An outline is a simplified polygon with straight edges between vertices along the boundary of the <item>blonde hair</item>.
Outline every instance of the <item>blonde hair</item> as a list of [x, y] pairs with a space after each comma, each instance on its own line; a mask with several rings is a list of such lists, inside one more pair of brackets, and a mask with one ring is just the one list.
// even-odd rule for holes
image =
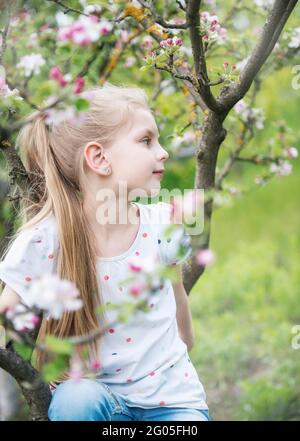
[[[118, 86], [107, 82], [102, 86], [93, 87], [81, 94], [85, 98], [87, 92], [93, 95], [83, 123], [79, 125], [66, 119], [48, 128], [45, 122], [45, 114], [37, 111], [30, 115], [29, 122], [24, 125], [17, 136], [16, 145], [20, 150], [20, 155], [26, 169], [32, 176], [28, 192], [23, 199], [20, 213], [21, 223], [17, 233], [35, 225], [50, 214], [54, 214], [58, 225], [59, 252], [56, 271], [60, 277], [74, 282], [79, 290], [84, 307], [77, 311], [65, 312], [60, 320], [43, 320], [37, 340], [39, 343], [43, 342], [46, 334], [50, 334], [60, 338], [68, 336], [86, 334], [99, 327], [99, 320], [94, 309], [102, 304], [102, 298], [97, 279], [95, 242], [91, 228], [88, 228], [88, 221], [82, 207], [82, 192], [85, 180], [85, 164], [83, 152], [86, 144], [91, 141], [95, 141], [107, 148], [111, 145], [120, 129], [125, 126], [139, 107], [151, 111], [148, 105], [147, 96], [144, 90], [136, 87]], [[45, 354], [36, 349], [36, 367], [40, 371], [46, 360]], [[88, 348], [98, 357], [100, 342], [93, 341]], [[68, 377], [64, 374], [61, 381]], [[101, 320], [105, 321], [103, 314]]]

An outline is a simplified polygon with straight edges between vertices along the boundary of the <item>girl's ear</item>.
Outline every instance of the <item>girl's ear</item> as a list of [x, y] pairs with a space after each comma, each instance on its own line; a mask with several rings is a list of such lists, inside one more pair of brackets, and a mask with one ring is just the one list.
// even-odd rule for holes
[[90, 142], [85, 146], [84, 153], [86, 162], [90, 169], [96, 173], [105, 176], [111, 173], [111, 166], [110, 162], [107, 158], [105, 151], [102, 145], [96, 142]]

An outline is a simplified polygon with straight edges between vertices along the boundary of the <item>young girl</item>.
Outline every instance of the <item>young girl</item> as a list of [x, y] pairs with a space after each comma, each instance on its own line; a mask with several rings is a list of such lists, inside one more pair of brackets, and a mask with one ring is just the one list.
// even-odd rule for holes
[[[181, 327], [188, 326], [180, 317], [189, 318], [187, 298], [181, 279], [181, 264], [191, 253], [190, 238], [182, 227], [180, 241], [184, 248], [184, 255], [177, 257], [178, 237], [165, 238], [164, 230], [170, 221], [170, 204], [165, 202], [146, 204], [132, 202], [135, 196], [159, 195], [161, 177], [168, 154], [158, 141], [159, 133], [144, 90], [138, 88], [118, 86], [107, 83], [102, 87], [95, 87], [83, 93], [83, 97], [89, 97], [90, 107], [81, 122], [68, 119], [50, 124], [46, 114], [36, 112], [31, 121], [23, 127], [18, 136], [17, 142], [25, 167], [34, 177], [22, 211], [23, 224], [0, 266], [0, 278], [7, 285], [0, 299], [0, 313], [6, 306], [22, 302], [26, 304], [29, 286], [42, 275], [54, 273], [75, 283], [84, 306], [76, 311], [66, 311], [58, 321], [48, 316], [43, 319], [37, 342], [42, 342], [46, 333], [60, 337], [88, 334], [104, 323], [113, 323], [117, 316], [115, 310], [109, 309], [100, 315], [94, 311], [101, 305], [118, 304], [134, 300], [123, 281], [129, 276], [129, 261], [156, 256], [157, 261], [166, 265], [177, 265], [179, 280], [174, 285], [165, 277], [158, 292], [147, 298], [151, 312], [136, 311], [126, 322], [118, 322], [109, 328], [101, 338], [90, 343], [90, 353], [100, 361], [99, 371], [95, 378], [83, 378], [79, 381], [65, 374], [61, 380], [52, 385], [52, 400], [48, 412], [49, 420], [94, 420], [98, 421], [209, 420], [205, 392], [188, 354], [189, 347], [180, 336]], [[44, 354], [36, 350], [36, 366], [40, 371], [46, 360]], [[103, 222], [106, 208], [116, 215], [115, 221]]]

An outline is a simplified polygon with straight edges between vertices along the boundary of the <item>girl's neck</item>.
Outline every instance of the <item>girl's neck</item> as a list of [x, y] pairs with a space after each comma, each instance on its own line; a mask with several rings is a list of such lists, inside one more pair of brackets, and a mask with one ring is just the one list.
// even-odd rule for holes
[[[138, 206], [130, 201], [118, 201], [114, 203], [109, 203], [107, 200], [91, 206], [84, 205], [84, 211], [87, 217], [90, 227], [93, 231], [96, 242], [97, 256], [110, 254], [112, 249], [116, 249], [116, 244], [122, 244], [126, 238], [135, 237], [139, 228], [139, 211]], [[120, 253], [116, 253], [112, 252], [112, 254], [122, 254]]]

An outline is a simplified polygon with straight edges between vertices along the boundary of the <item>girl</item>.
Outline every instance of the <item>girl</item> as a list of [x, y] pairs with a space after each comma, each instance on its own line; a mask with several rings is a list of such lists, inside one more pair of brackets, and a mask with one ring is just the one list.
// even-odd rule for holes
[[[48, 412], [49, 420], [95, 420], [100, 421], [133, 420], [210, 420], [204, 390], [188, 354], [191, 344], [184, 342], [180, 335], [189, 317], [187, 298], [181, 279], [181, 264], [191, 253], [190, 238], [180, 226], [181, 236], [166, 238], [164, 233], [166, 224], [170, 222], [170, 204], [163, 202], [144, 204], [132, 202], [133, 197], [159, 193], [162, 173], [168, 154], [158, 141], [158, 130], [143, 89], [106, 84], [102, 87], [95, 87], [81, 94], [89, 99], [90, 107], [80, 122], [68, 119], [50, 125], [46, 114], [35, 112], [31, 121], [22, 128], [16, 142], [26, 168], [34, 177], [22, 211], [23, 224], [0, 266], [0, 277], [6, 285], [0, 304], [0, 313], [8, 304], [25, 303], [30, 284], [44, 274], [58, 274], [60, 278], [74, 282], [79, 290], [83, 305], [79, 310], [65, 312], [60, 320], [55, 320], [49, 316], [43, 319], [37, 342], [42, 342], [46, 333], [60, 337], [90, 333], [104, 323], [112, 323], [116, 318], [114, 309], [96, 315], [96, 307], [134, 300], [122, 283], [128, 277], [130, 261], [155, 257], [165, 265], [177, 265], [179, 281], [173, 286], [169, 279], [164, 278], [158, 294], [149, 297], [150, 312], [139, 311], [124, 322], [119, 322], [109, 328], [102, 337], [89, 345], [91, 357], [100, 360], [99, 371], [95, 378], [83, 378], [78, 382], [66, 373], [52, 387], [52, 400]], [[119, 219], [125, 216], [126, 222], [114, 221], [104, 222], [106, 208]], [[39, 371], [47, 359], [44, 354], [36, 350], [36, 366]], [[184, 253], [178, 259], [178, 242], [184, 246]]]

